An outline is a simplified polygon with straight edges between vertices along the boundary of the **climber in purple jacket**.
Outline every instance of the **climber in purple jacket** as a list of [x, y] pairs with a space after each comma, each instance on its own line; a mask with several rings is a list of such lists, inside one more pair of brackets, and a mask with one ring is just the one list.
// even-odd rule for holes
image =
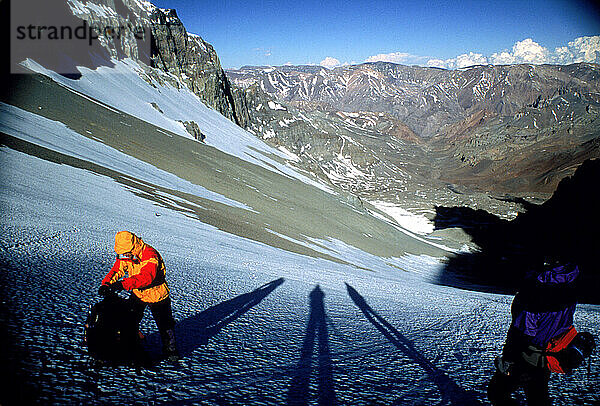
[[532, 273], [526, 279], [525, 284], [515, 297], [511, 306], [512, 320], [501, 357], [496, 358], [496, 371], [488, 387], [488, 397], [493, 405], [507, 405], [518, 404], [510, 396], [516, 389], [523, 388], [529, 405], [551, 405], [548, 387], [550, 372], [544, 361], [542, 353], [552, 339], [568, 331], [573, 326], [573, 317], [576, 307], [576, 297], [575, 282], [579, 273], [578, 266], [571, 264], [564, 264], [546, 260], [542, 269]]

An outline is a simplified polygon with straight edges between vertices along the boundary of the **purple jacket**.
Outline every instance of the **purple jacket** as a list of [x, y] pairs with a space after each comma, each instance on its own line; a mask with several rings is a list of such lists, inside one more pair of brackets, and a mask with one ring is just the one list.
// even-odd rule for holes
[[573, 317], [576, 306], [576, 297], [574, 283], [579, 273], [577, 265], [565, 264], [546, 268], [527, 284], [515, 297], [512, 307], [513, 319], [511, 327], [523, 333], [529, 343], [541, 348], [545, 348], [550, 340], [568, 330], [573, 324]]

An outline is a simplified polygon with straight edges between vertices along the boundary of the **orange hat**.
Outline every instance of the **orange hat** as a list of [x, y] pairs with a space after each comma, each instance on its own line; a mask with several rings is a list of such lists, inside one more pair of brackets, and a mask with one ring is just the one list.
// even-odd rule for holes
[[123, 254], [129, 252], [133, 250], [136, 237], [134, 234], [128, 231], [121, 231], [116, 234], [115, 239], [115, 245], [114, 250], [118, 255]]

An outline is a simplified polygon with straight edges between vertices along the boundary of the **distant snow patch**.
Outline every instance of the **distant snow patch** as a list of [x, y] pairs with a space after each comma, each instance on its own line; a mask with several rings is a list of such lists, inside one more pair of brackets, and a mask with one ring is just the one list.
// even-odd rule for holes
[[286, 109], [281, 105], [272, 101], [269, 101], [268, 104], [269, 108], [273, 110], [281, 110], [285, 111]]
[[287, 149], [287, 148], [283, 146], [279, 146], [278, 149], [285, 154], [288, 159], [296, 162], [300, 162], [300, 158], [295, 154]]
[[434, 225], [425, 216], [412, 213], [391, 203], [379, 201], [368, 202], [394, 219], [399, 225], [408, 230], [418, 234], [424, 235], [432, 233], [434, 230]]

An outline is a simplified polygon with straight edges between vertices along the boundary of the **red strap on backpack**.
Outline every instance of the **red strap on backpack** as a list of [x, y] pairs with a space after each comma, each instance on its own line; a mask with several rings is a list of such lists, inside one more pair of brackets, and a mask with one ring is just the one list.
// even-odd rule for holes
[[556, 357], [551, 354], [557, 353], [567, 347], [575, 337], [578, 334], [574, 326], [571, 326], [570, 329], [565, 332], [559, 336], [553, 338], [548, 344], [545, 352], [547, 360], [547, 365], [550, 371], [560, 373], [565, 373]]

